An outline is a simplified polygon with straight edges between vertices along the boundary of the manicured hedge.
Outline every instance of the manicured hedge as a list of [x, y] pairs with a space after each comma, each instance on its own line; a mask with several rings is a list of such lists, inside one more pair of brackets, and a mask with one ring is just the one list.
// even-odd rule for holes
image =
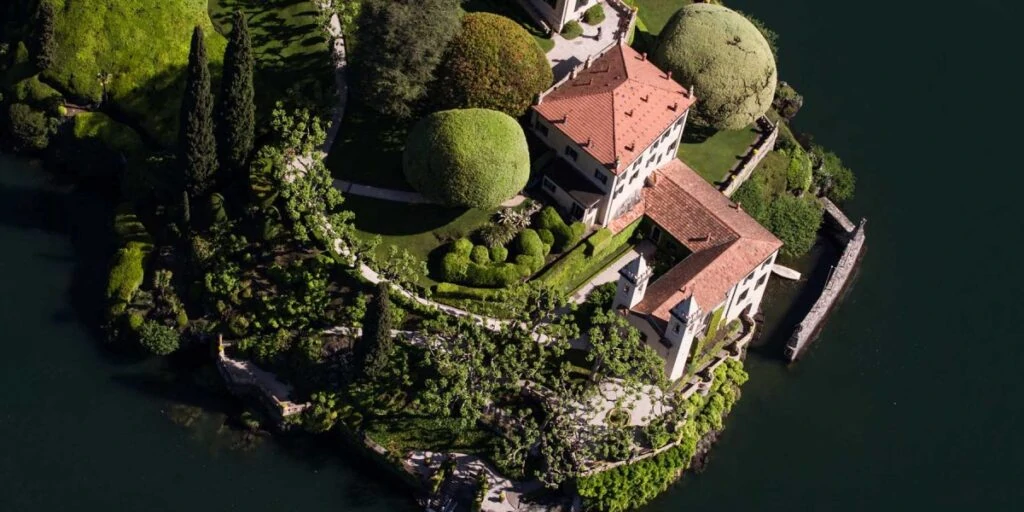
[[486, 288], [479, 288], [464, 286], [452, 283], [438, 283], [435, 287], [434, 292], [434, 296], [439, 298], [462, 299], [493, 301], [501, 300], [503, 294], [501, 290]]
[[575, 39], [579, 37], [583, 34], [583, 29], [579, 22], [575, 20], [571, 20], [563, 26], [561, 33], [562, 37], [568, 40]]
[[543, 51], [531, 35], [515, 21], [495, 14], [480, 12], [467, 14], [463, 17], [462, 32], [450, 42], [444, 58], [436, 71], [436, 97], [440, 108], [486, 108], [500, 111], [518, 118], [528, 109], [536, 95], [550, 87], [553, 80], [552, 70]]
[[483, 109], [439, 111], [420, 120], [410, 132], [403, 156], [403, 167], [406, 179], [413, 187], [424, 195], [447, 205], [487, 209], [495, 207], [519, 192], [527, 183], [530, 167], [529, 152], [524, 132], [516, 120], [500, 112]]
[[495, 263], [502, 263], [506, 261], [508, 257], [508, 251], [505, 247], [501, 246], [495, 246], [490, 248], [490, 259]]
[[541, 229], [549, 230], [553, 236], [552, 249], [555, 252], [562, 252], [570, 248], [575, 245], [586, 231], [586, 227], [583, 223], [578, 221], [571, 224], [567, 224], [555, 208], [547, 206], [537, 214], [536, 224]]
[[514, 241], [514, 247], [518, 253], [522, 255], [538, 256], [545, 257], [551, 249], [541, 239], [537, 231], [530, 229], [526, 229], [519, 233]]
[[475, 263], [481, 264], [485, 264], [490, 263], [490, 251], [486, 246], [478, 245], [473, 247], [471, 254], [471, 260]]
[[600, 229], [552, 265], [542, 274], [537, 279], [562, 290], [567, 293], [571, 291], [580, 284], [579, 280], [587, 277], [598, 269], [591, 267], [597, 262], [620, 250], [629, 243], [640, 222], [640, 218], [613, 236], [606, 228]]
[[595, 25], [601, 23], [606, 17], [603, 6], [602, 4], [596, 4], [589, 8], [584, 12], [583, 19], [584, 22], [591, 25]]

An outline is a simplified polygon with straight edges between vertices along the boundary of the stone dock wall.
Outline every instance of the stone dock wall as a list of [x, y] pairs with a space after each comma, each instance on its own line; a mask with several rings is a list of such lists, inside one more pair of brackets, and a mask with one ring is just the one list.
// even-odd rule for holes
[[[866, 236], [865, 229], [866, 219], [862, 219], [850, 234], [847, 244], [838, 262], [832, 271], [821, 294], [805, 317], [796, 327], [785, 348], [785, 354], [788, 360], [792, 362], [798, 359], [809, 343], [816, 337], [829, 313], [841, 296], [855, 270], [865, 245]], [[845, 216], [840, 213], [845, 220]]]

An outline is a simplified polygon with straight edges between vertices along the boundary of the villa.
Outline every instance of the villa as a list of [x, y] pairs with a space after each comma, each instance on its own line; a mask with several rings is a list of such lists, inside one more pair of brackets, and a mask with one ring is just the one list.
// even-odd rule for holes
[[565, 24], [570, 21], [580, 19], [586, 10], [596, 4], [601, 3], [597, 0], [520, 0], [529, 13], [535, 16], [557, 32], [561, 32]]
[[618, 44], [573, 70], [569, 76], [538, 97], [530, 115], [533, 132], [558, 155], [546, 169], [540, 186], [571, 218], [618, 232], [642, 218], [646, 219], [644, 236], [659, 246], [673, 245], [684, 257], [651, 284], [652, 268], [642, 255], [621, 269], [613, 308], [622, 312], [666, 362], [666, 375], [673, 381], [683, 376], [696, 339], [716, 336], [718, 328], [740, 318], [749, 324], [759, 308], [771, 269], [783, 243], [676, 157], [690, 107], [697, 101], [693, 91], [679, 84], [645, 57], [625, 44]]

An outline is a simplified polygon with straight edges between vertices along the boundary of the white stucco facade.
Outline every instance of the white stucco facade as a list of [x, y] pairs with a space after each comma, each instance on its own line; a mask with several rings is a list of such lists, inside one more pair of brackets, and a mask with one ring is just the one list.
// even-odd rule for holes
[[521, 0], [531, 4], [550, 26], [555, 31], [560, 32], [566, 23], [572, 20], [578, 20], [588, 8], [598, 3], [598, 0]]

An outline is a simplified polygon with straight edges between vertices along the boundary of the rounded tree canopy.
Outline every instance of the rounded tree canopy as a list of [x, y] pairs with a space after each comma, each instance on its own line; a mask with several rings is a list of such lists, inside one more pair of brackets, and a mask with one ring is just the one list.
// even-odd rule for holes
[[467, 109], [436, 112], [420, 120], [411, 130], [403, 156], [405, 178], [417, 190], [428, 197], [448, 205], [481, 208], [492, 208], [513, 196], [525, 186], [529, 176], [530, 162], [526, 138], [517, 121], [504, 113], [485, 109]]
[[685, 86], [693, 85], [696, 93], [695, 121], [716, 129], [738, 129], [751, 124], [769, 109], [773, 99], [777, 81], [776, 64], [768, 42], [753, 24], [741, 15], [725, 7], [712, 4], [700, 3], [685, 6], [673, 16], [659, 36], [653, 60], [664, 69], [672, 72], [675, 79]]
[[523, 27], [508, 18], [490, 13], [470, 13], [463, 16], [462, 32], [451, 41], [444, 58], [436, 71], [437, 97], [441, 108], [490, 108], [517, 117], [523, 114], [531, 104], [534, 97], [552, 84], [553, 74], [544, 52], [537, 43]]

